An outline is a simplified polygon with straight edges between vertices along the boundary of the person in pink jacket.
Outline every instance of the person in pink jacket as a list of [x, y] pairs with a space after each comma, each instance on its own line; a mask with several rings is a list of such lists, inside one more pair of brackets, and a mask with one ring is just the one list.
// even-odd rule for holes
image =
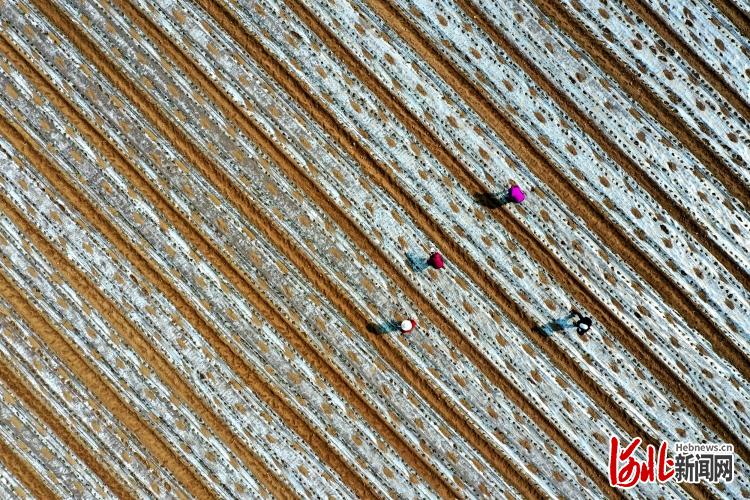
[[526, 195], [518, 185], [514, 185], [509, 188], [506, 196], [508, 201], [515, 203], [522, 203], [525, 199]]
[[436, 269], [444, 269], [444, 263], [442, 255], [436, 251], [432, 251], [427, 261], [427, 264]]
[[411, 333], [416, 327], [416, 320], [412, 319], [406, 319], [401, 322], [400, 327], [401, 332], [407, 334]]

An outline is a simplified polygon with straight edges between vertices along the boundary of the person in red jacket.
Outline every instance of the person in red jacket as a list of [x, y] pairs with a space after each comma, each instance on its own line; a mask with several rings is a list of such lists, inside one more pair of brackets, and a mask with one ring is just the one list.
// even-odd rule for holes
[[401, 322], [400, 327], [401, 332], [407, 334], [412, 332], [416, 327], [416, 320], [412, 319], [406, 319]]
[[436, 269], [444, 269], [444, 263], [442, 255], [438, 251], [433, 251], [427, 261], [427, 264], [431, 266]]

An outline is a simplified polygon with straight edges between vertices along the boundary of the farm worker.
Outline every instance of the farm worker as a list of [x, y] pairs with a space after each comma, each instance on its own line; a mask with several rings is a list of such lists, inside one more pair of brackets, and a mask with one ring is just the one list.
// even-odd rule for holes
[[518, 185], [514, 185], [510, 187], [507, 196], [508, 200], [515, 203], [519, 203], [523, 202], [526, 196], [525, 194]]
[[438, 251], [433, 251], [427, 261], [429, 265], [436, 269], [444, 269], [444, 263], [442, 255]]
[[592, 321], [590, 317], [581, 316], [579, 320], [575, 322], [575, 326], [577, 327], [577, 331], [579, 334], [583, 334], [587, 332], [590, 328], [592, 324]]
[[401, 322], [400, 327], [402, 333], [410, 333], [416, 326], [416, 321], [412, 319], [406, 319]]

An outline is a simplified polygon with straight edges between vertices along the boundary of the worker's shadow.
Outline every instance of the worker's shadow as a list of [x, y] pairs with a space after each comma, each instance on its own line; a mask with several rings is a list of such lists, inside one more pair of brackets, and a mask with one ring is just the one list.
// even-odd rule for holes
[[400, 322], [393, 320], [389, 320], [382, 323], [369, 323], [367, 326], [367, 330], [371, 333], [378, 335], [381, 335], [398, 331], [400, 331]]
[[535, 332], [547, 337], [556, 332], [564, 331], [571, 328], [577, 328], [576, 324], [572, 320], [577, 314], [572, 313], [567, 316], [551, 321], [544, 325], [539, 325], [533, 328]]
[[406, 255], [407, 260], [411, 269], [416, 272], [421, 272], [430, 267], [425, 258], [421, 255], [407, 252]]
[[509, 203], [510, 200], [506, 194], [502, 194], [487, 192], [483, 193], [474, 193], [474, 200], [479, 204], [487, 208], [494, 209], [499, 208]]

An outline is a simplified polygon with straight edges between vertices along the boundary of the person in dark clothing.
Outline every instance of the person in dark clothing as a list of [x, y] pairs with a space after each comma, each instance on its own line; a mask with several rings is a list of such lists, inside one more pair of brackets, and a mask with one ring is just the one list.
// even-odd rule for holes
[[592, 318], [578, 315], [581, 318], [574, 323], [577, 328], [577, 333], [582, 334], [588, 332], [592, 325]]
[[567, 316], [554, 320], [546, 325], [540, 326], [535, 329], [545, 336], [549, 336], [556, 332], [564, 332], [567, 328], [575, 327], [578, 333], [582, 335], [589, 331], [592, 325], [592, 320], [590, 317], [584, 316], [574, 309]]
[[576, 327], [579, 334], [583, 334], [589, 331], [592, 325], [592, 319], [589, 317], [583, 315], [579, 312], [573, 308], [568, 316], [563, 319], [571, 321], [572, 325]]

